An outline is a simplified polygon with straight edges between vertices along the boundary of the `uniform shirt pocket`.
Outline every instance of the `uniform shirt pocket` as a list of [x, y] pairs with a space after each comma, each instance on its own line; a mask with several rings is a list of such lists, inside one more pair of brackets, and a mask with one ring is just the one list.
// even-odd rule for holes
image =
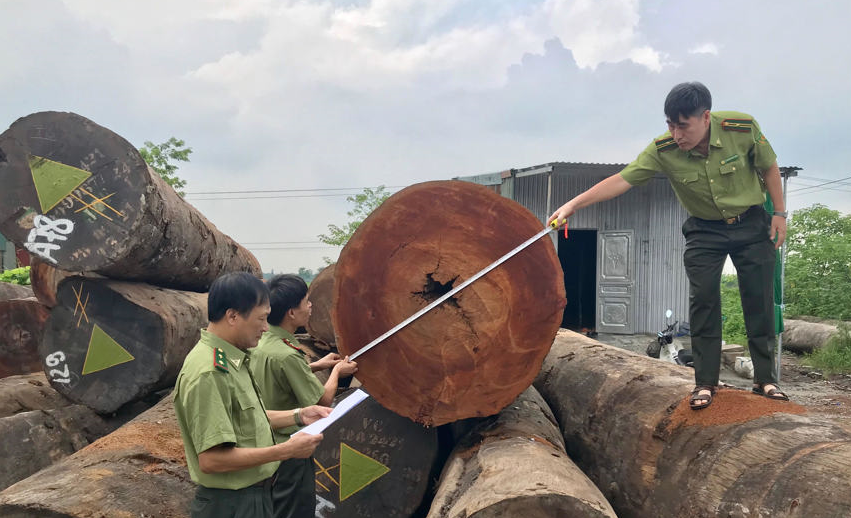
[[238, 410], [234, 416], [234, 430], [238, 440], [238, 445], [245, 446], [255, 446], [257, 439], [257, 432], [259, 428], [258, 416], [262, 411], [261, 407], [256, 395], [241, 391], [236, 391], [236, 406]]
[[684, 184], [689, 184], [697, 181], [699, 177], [699, 171], [674, 171], [670, 173], [670, 177], [673, 182]]

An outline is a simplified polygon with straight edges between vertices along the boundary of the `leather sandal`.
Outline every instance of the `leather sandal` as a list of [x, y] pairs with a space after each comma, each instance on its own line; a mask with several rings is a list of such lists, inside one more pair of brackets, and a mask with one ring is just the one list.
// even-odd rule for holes
[[[763, 383], [752, 386], [752, 392], [756, 394], [761, 395], [772, 400], [789, 401], [789, 397], [783, 392], [779, 388], [775, 383]], [[772, 388], [767, 391], [763, 390], [766, 385], [772, 385]]]
[[[709, 386], [696, 386], [693, 390], [690, 397], [689, 405], [692, 410], [697, 410], [706, 408], [711, 404], [715, 393], [715, 387]], [[709, 391], [709, 394], [700, 394], [701, 391]]]

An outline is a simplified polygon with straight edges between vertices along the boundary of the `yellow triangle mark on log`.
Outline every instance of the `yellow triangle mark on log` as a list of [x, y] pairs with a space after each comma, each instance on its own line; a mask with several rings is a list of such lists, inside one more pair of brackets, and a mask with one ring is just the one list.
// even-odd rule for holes
[[95, 323], [92, 333], [81, 375], [85, 375], [104, 370], [120, 364], [135, 360], [135, 358]]
[[339, 502], [344, 501], [390, 471], [389, 467], [341, 442], [340, 447], [340, 467]]
[[88, 179], [92, 174], [87, 171], [38, 156], [32, 155], [29, 159], [29, 165], [41, 208], [42, 214], [46, 213], [54, 207]]

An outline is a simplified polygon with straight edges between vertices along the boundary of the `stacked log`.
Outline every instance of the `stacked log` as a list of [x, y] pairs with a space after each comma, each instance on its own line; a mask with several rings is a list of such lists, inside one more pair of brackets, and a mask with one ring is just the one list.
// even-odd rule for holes
[[557, 425], [549, 408], [534, 388], [530, 387], [498, 415], [479, 424], [457, 444], [445, 466], [427, 518], [479, 518], [513, 516], [540, 518], [559, 516], [582, 517], [616, 517], [614, 511], [601, 493], [568, 457]]
[[0, 232], [41, 259], [61, 269], [76, 272], [96, 272], [111, 278], [140, 281], [171, 288], [204, 291], [222, 272], [245, 271], [260, 275], [259, 264], [252, 254], [221, 232], [198, 211], [186, 202], [149, 167], [131, 144], [113, 132], [73, 113], [41, 112], [17, 120], [0, 138], [0, 173], [5, 187], [0, 193]]
[[5, 282], [0, 282], [0, 300], [6, 300], [24, 298], [29, 298], [34, 296], [32, 288], [28, 286], [24, 286]]
[[312, 304], [312, 312], [307, 327], [308, 333], [318, 341], [317, 346], [329, 350], [336, 347], [336, 339], [334, 331], [332, 318], [334, 287], [334, 277], [336, 263], [326, 267], [314, 278], [309, 287], [308, 297]]
[[[357, 377], [373, 397], [390, 410], [427, 425], [437, 425], [468, 417], [493, 415], [515, 399], [532, 382], [560, 324], [565, 301], [561, 266], [549, 236], [543, 238], [360, 357]], [[530, 211], [482, 186], [457, 180], [417, 184], [392, 195], [360, 225], [341, 253], [335, 270], [333, 323], [340, 355], [352, 354], [542, 230], [543, 225]]]
[[[324, 438], [315, 452], [317, 507], [316, 516], [321, 518], [358, 516], [365, 518], [408, 518], [417, 511], [429, 489], [429, 484], [438, 473], [438, 431], [434, 428], [425, 428], [384, 408], [372, 398], [367, 398], [324, 431]], [[345, 392], [338, 400], [349, 395]]]
[[39, 355], [38, 346], [42, 339], [46, 322], [50, 311], [33, 296], [27, 298], [20, 298], [5, 300], [0, 300], [0, 378], [8, 376], [31, 373], [41, 370], [41, 359]]
[[0, 434], [4, 439], [0, 443], [0, 491], [82, 448], [113, 430], [115, 426], [83, 405], [71, 405], [49, 410], [34, 410], [0, 418]]
[[0, 419], [24, 412], [36, 410], [49, 410], [69, 406], [71, 402], [52, 388], [47, 381], [43, 372], [31, 373], [33, 374], [10, 376], [0, 380]]
[[32, 261], [30, 272], [31, 285], [34, 295], [41, 303], [50, 308], [54, 307], [57, 303], [56, 296], [58, 285], [64, 278], [74, 275], [73, 273], [55, 268], [48, 263], [35, 257]]
[[195, 487], [190, 479], [186, 468], [182, 442], [170, 395], [156, 405], [117, 430], [47, 468], [12, 486], [0, 493], [0, 516], [8, 518], [109, 518], [120, 516], [170, 517], [174, 518], [187, 517]]
[[57, 295], [58, 304], [50, 314], [40, 350], [50, 382], [55, 389], [72, 401], [84, 404], [99, 413], [113, 412], [122, 405], [173, 384], [185, 356], [198, 341], [201, 329], [207, 321], [207, 298], [205, 294], [165, 289], [147, 285], [110, 280], [71, 277], [61, 281]]
[[710, 407], [696, 412], [689, 409], [686, 396], [693, 386], [692, 371], [602, 344], [578, 334], [565, 331], [558, 334], [535, 385], [558, 418], [569, 455], [601, 489], [621, 518], [656, 516], [698, 517], [713, 516], [798, 516], [811, 518], [851, 516], [851, 493], [847, 492], [848, 475], [851, 471], [851, 433], [828, 420], [800, 415], [805, 409], [793, 403], [774, 401], [736, 389], [720, 389]]

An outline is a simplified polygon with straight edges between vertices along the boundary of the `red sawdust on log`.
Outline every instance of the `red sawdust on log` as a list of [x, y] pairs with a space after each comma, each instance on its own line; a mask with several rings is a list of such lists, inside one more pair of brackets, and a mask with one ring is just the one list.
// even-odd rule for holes
[[130, 423], [107, 435], [87, 446], [80, 451], [101, 451], [124, 450], [136, 446], [146, 449], [152, 457], [180, 464], [185, 466], [186, 464], [183, 445], [179, 429], [151, 423], [142, 422], [138, 423]]
[[736, 389], [719, 389], [716, 393], [710, 406], [700, 410], [692, 410], [689, 406], [689, 396], [682, 400], [670, 416], [666, 431], [671, 432], [679, 427], [694, 426], [706, 427], [711, 426], [745, 422], [776, 413], [805, 414], [807, 409], [793, 402], [777, 401], [745, 391]]

